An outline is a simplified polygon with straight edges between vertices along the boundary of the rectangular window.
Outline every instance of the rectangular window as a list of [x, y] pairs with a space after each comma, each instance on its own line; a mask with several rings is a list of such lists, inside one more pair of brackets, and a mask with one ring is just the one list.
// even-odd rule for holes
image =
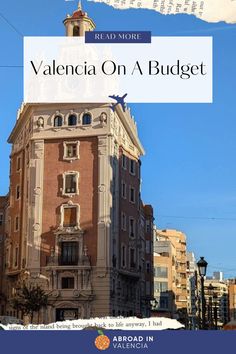
[[122, 181], [122, 187], [121, 185], [122, 188], [122, 192], [121, 190], [122, 194], [122, 198], [126, 199], [126, 186], [125, 182]]
[[130, 197], [129, 195], [130, 199], [129, 197], [131, 203], [135, 203], [135, 189], [132, 187], [130, 187]]
[[17, 157], [17, 170], [18, 172], [21, 168], [21, 157]]
[[159, 292], [160, 293], [168, 291], [168, 282], [154, 282], [154, 288], [155, 292]]
[[149, 233], [150, 233], [150, 220], [147, 220], [146, 223], [146, 232]]
[[124, 245], [123, 245], [121, 249], [121, 266], [124, 268], [126, 265], [126, 249]]
[[123, 154], [122, 157], [122, 168], [126, 170], [127, 166], [127, 156]]
[[166, 267], [155, 267], [155, 277], [162, 278], [168, 278], [168, 268]]
[[19, 248], [17, 247], [15, 248], [14, 261], [14, 267], [17, 267], [18, 266], [18, 262]]
[[150, 295], [151, 291], [150, 281], [146, 281], [146, 295]]
[[135, 160], [132, 160], [131, 158], [129, 166], [129, 170], [130, 174], [135, 175]]
[[133, 218], [129, 218], [129, 235], [132, 239], [133, 238], [135, 237], [135, 220]]
[[151, 240], [146, 240], [146, 254], [150, 254], [150, 243], [151, 245], [150, 241]]
[[64, 289], [74, 289], [74, 277], [63, 277], [61, 280], [61, 288]]
[[3, 213], [0, 213], [0, 226], [4, 225], [3, 224]]
[[63, 226], [66, 227], [72, 227], [77, 225], [77, 207], [68, 207], [64, 208], [64, 219]]
[[16, 190], [16, 199], [18, 200], [20, 197], [20, 187], [21, 186], [17, 185]]
[[78, 243], [76, 242], [62, 242], [61, 247], [61, 265], [77, 265], [78, 263]]
[[64, 152], [63, 159], [68, 160], [78, 159], [79, 157], [79, 141], [74, 141], [76, 142], [64, 142]]
[[15, 231], [18, 231], [19, 229], [19, 218], [20, 217], [16, 216], [15, 221]]
[[164, 309], [168, 309], [169, 304], [168, 303], [168, 297], [164, 296], [161, 296], [160, 299], [160, 308]]
[[68, 194], [73, 194], [77, 193], [77, 175], [75, 174], [66, 174], [65, 177], [65, 193]]
[[135, 249], [131, 248], [130, 249], [130, 268], [135, 268], [136, 264], [135, 263]]
[[146, 270], [147, 274], [150, 274], [151, 269], [150, 266], [150, 262], [146, 262]]
[[66, 144], [66, 157], [77, 157], [77, 144], [72, 144], [74, 143], [70, 144], [68, 144], [70, 143]]
[[126, 214], [122, 212], [121, 215], [121, 227], [123, 231], [126, 231]]

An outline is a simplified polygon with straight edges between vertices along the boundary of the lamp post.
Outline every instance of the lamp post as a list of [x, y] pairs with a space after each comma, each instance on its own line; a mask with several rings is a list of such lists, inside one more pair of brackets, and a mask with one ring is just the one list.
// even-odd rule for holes
[[204, 293], [204, 278], [206, 274], [207, 264], [208, 266], [208, 264], [204, 258], [205, 257], [200, 257], [200, 259], [197, 263], [198, 268], [201, 282], [201, 296], [202, 318], [201, 329], [206, 329], [206, 305]]

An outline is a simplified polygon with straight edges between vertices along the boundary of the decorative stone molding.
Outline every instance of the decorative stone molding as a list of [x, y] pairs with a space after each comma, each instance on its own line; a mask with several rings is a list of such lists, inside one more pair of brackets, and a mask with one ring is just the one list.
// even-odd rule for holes
[[76, 207], [77, 209], [77, 215], [76, 226], [78, 231], [80, 228], [80, 208], [79, 204], [76, 204], [71, 201], [67, 202], [69, 203], [63, 204], [61, 205], [60, 210], [61, 217], [60, 226], [61, 230], [66, 230], [67, 228], [69, 233], [71, 229], [71, 227], [64, 227], [64, 212], [65, 208]]

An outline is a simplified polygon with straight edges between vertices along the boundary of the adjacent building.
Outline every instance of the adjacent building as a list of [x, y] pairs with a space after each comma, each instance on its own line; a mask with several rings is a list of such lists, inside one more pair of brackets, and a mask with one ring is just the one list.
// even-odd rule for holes
[[187, 269], [186, 246], [186, 235], [180, 231], [168, 229], [166, 230], [155, 230], [154, 232], [154, 268], [155, 272], [154, 277], [154, 296], [156, 300], [156, 308], [157, 312], [166, 313], [166, 315], [173, 318], [177, 318], [187, 326]]
[[229, 320], [231, 321], [235, 321], [236, 319], [236, 279], [231, 279], [229, 280], [228, 281], [228, 285], [229, 303]]
[[5, 306], [6, 300], [3, 289], [3, 280], [5, 267], [4, 250], [5, 241], [6, 233], [6, 226], [5, 228], [6, 222], [6, 215], [7, 209], [8, 197], [1, 196], [0, 199], [0, 315], [3, 315], [5, 310]]
[[[26, 104], [21, 107], [16, 122], [8, 141], [12, 144], [10, 176], [10, 189], [7, 221], [8, 229], [5, 244], [5, 262], [4, 295], [8, 300], [5, 305], [4, 314], [12, 314], [11, 300], [23, 284], [39, 284], [49, 295], [49, 305], [40, 312], [40, 321], [46, 323], [58, 320], [107, 316], [130, 316], [135, 315], [150, 316], [150, 301], [153, 297], [153, 251], [152, 246], [153, 224], [153, 211], [151, 206], [142, 204], [140, 193], [141, 168], [140, 157], [145, 153], [138, 136], [136, 124], [128, 109], [124, 112], [122, 108], [118, 105], [113, 113], [108, 104], [53, 104]], [[68, 36], [82, 36], [84, 32], [95, 28], [95, 23], [79, 7], [72, 16], [68, 16], [64, 22]], [[178, 250], [184, 254], [183, 236], [179, 235], [180, 244]], [[183, 301], [178, 294], [178, 305]], [[184, 260], [185, 254], [178, 256]]]
[[223, 325], [227, 323], [229, 319], [229, 310], [228, 287], [225, 281], [212, 278], [213, 279], [206, 279], [204, 283], [204, 290], [206, 305], [206, 312], [208, 328], [212, 329], [216, 328], [218, 329], [223, 328]]
[[200, 287], [198, 274], [197, 273], [197, 268], [195, 256], [193, 252], [187, 252], [187, 270], [186, 268], [187, 274], [187, 301], [188, 323], [188, 328], [192, 329], [196, 329], [198, 325], [199, 307], [199, 295], [198, 297]]

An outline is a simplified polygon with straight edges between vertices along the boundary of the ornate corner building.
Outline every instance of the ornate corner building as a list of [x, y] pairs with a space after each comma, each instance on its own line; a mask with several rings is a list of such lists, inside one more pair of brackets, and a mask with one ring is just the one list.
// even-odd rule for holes
[[[48, 307], [40, 311], [40, 321], [46, 323], [58, 320], [110, 316], [150, 315], [150, 301], [153, 295], [153, 262], [152, 257], [153, 211], [151, 206], [143, 204], [140, 198], [140, 157], [145, 153], [138, 137], [136, 124], [128, 108], [124, 113], [119, 105], [112, 111], [108, 104], [67, 104], [26, 104], [21, 107], [17, 120], [8, 141], [12, 145], [10, 175], [10, 188], [9, 197], [2, 199], [0, 214], [4, 228], [2, 234], [4, 238], [0, 243], [0, 260], [2, 271], [0, 284], [1, 288], [1, 314], [17, 315], [11, 305], [11, 300], [23, 283], [37, 284], [46, 291], [49, 297]], [[83, 36], [85, 31], [94, 30], [95, 24], [79, 7], [72, 16], [68, 15], [64, 22], [67, 36]]]

